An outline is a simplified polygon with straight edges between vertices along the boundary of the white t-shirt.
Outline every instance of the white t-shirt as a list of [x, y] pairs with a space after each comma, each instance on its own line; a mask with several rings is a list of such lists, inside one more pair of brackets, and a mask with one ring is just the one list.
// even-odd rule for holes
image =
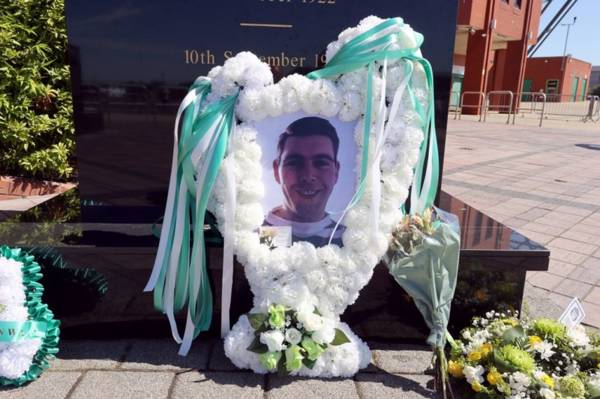
[[[292, 243], [298, 241], [307, 241], [318, 247], [324, 246], [328, 244], [330, 237], [335, 227], [336, 223], [328, 214], [322, 219], [316, 222], [296, 222], [285, 219], [274, 214], [271, 210], [265, 220], [262, 226], [271, 226], [275, 227], [282, 226], [291, 226], [292, 230]], [[346, 227], [340, 224], [336, 230], [330, 243], [343, 247], [342, 238], [343, 233]]]

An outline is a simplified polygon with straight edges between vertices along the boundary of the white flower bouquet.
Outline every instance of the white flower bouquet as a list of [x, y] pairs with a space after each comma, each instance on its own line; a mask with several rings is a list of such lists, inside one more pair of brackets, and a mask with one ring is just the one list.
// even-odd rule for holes
[[336, 328], [333, 320], [321, 316], [314, 308], [307, 307], [297, 311], [282, 305], [270, 305], [267, 313], [252, 313], [248, 315], [248, 319], [254, 331], [255, 338], [247, 349], [252, 352], [258, 354], [261, 365], [269, 372], [277, 372], [284, 375], [299, 370], [304, 366], [311, 370], [319, 358], [330, 345], [335, 346], [350, 342], [344, 332]]
[[517, 319], [517, 312], [487, 312], [486, 317], [474, 319], [471, 327], [464, 329], [451, 352], [447, 371], [452, 376], [453, 386], [465, 397], [490, 398], [515, 398], [548, 399], [562, 398], [583, 399], [600, 399], [600, 335], [589, 336], [581, 325], [568, 327], [552, 319], [544, 318], [529, 320], [525, 318]]

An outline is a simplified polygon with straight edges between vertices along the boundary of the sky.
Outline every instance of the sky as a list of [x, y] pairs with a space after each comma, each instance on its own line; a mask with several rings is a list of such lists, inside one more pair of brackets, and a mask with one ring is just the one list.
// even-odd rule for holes
[[[573, 17], [577, 17], [576, 23], [570, 27], [566, 53], [571, 55], [576, 58], [589, 62], [595, 66], [600, 64], [600, 44], [598, 40], [599, 35], [600, 13], [600, 0], [578, 0], [577, 2], [566, 15], [561, 22], [561, 24], [573, 22]], [[562, 56], [564, 49], [567, 26], [562, 26], [559, 24], [542, 45], [534, 56]], [[554, 0], [542, 16], [540, 27], [540, 32], [558, 11], [566, 0]]]

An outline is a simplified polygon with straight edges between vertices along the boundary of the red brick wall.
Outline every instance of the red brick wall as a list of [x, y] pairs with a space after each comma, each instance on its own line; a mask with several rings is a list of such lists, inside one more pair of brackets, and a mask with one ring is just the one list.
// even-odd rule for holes
[[478, 30], [483, 28], [485, 20], [486, 0], [458, 0], [457, 25], [461, 25], [470, 26]]
[[568, 56], [565, 66], [565, 74], [561, 69], [563, 57], [537, 57], [528, 59], [525, 74], [525, 79], [533, 80], [532, 91], [537, 92], [541, 90], [546, 91], [546, 84], [547, 80], [555, 79], [559, 80], [559, 93], [564, 96], [570, 96], [572, 93], [572, 85], [574, 76], [579, 78], [579, 84], [577, 92], [577, 97], [581, 97], [582, 83], [583, 79], [587, 79], [589, 88], [589, 79], [591, 72], [591, 64]]
[[529, 45], [535, 44], [537, 41], [537, 37], [539, 33], [542, 0], [533, 0], [533, 6], [531, 19], [530, 26], [531, 38], [528, 42]]
[[[516, 0], [497, 0], [494, 12], [494, 19], [496, 19], [496, 33], [513, 40], [520, 39], [523, 27], [526, 7], [529, 1], [533, 1], [533, 12], [531, 24], [532, 40], [530, 44], [534, 42], [538, 32], [541, 7], [541, 0], [522, 0], [521, 8], [516, 7]], [[489, 0], [459, 0], [458, 7], [457, 25], [470, 26], [477, 30], [482, 29], [485, 24], [485, 16], [486, 6]]]
[[582, 95], [583, 83], [583, 79], [587, 79], [586, 90], [589, 88], [589, 84], [591, 72], [591, 64], [574, 58], [570, 57], [566, 63], [565, 83], [564, 87], [563, 94], [567, 95], [571, 94], [573, 78], [577, 77], [579, 78], [579, 82], [577, 90], [577, 99], [580, 99]]
[[516, 5], [515, 0], [499, 0], [496, 4], [496, 8], [494, 11], [494, 18], [497, 20], [495, 32], [503, 36], [508, 37], [511, 39], [520, 39], [522, 34], [525, 11], [525, 7], [527, 6], [527, 2], [532, 0], [522, 0], [521, 8], [517, 8]]

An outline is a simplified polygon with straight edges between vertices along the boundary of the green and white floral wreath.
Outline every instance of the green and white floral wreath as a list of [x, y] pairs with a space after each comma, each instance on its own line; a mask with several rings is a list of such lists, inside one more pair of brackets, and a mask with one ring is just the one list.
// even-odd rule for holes
[[48, 361], [58, 352], [59, 330], [59, 321], [55, 320], [52, 313], [41, 301], [43, 286], [38, 282], [41, 278], [40, 267], [35, 261], [33, 256], [22, 250], [1, 246], [0, 251], [0, 386], [21, 385], [38, 378], [42, 371], [48, 367]]
[[[194, 337], [211, 326], [212, 296], [208, 282], [203, 237], [204, 214], [207, 209], [215, 214], [224, 239], [223, 287], [221, 331], [225, 339], [225, 352], [236, 366], [262, 373], [278, 370], [296, 375], [328, 377], [351, 376], [370, 362], [370, 350], [338, 317], [353, 302], [372, 276], [373, 270], [387, 249], [391, 231], [403, 216], [403, 204], [411, 187], [411, 211], [420, 212], [432, 204], [438, 181], [437, 149], [433, 119], [433, 84], [431, 67], [418, 50], [424, 39], [399, 18], [385, 19], [366, 17], [357, 27], [346, 29], [327, 49], [325, 67], [306, 76], [294, 74], [275, 84], [269, 67], [250, 52], [240, 53], [195, 82], [180, 107], [175, 124], [175, 142], [169, 192], [156, 261], [146, 291], [154, 290], [155, 306], [168, 316], [175, 341], [182, 343], [180, 354], [186, 354]], [[340, 218], [346, 228], [342, 237], [343, 247], [331, 244], [318, 248], [307, 242], [297, 242], [288, 248], [272, 248], [261, 242], [258, 232], [264, 217], [261, 201], [264, 191], [261, 175], [261, 147], [257, 144], [255, 123], [265, 118], [299, 111], [356, 122], [355, 137], [359, 150], [357, 162], [360, 175], [355, 194]], [[229, 331], [229, 311], [234, 254], [243, 266], [255, 299], [250, 316], [242, 316]], [[175, 313], [188, 304], [186, 331], [181, 337], [175, 322]]]

